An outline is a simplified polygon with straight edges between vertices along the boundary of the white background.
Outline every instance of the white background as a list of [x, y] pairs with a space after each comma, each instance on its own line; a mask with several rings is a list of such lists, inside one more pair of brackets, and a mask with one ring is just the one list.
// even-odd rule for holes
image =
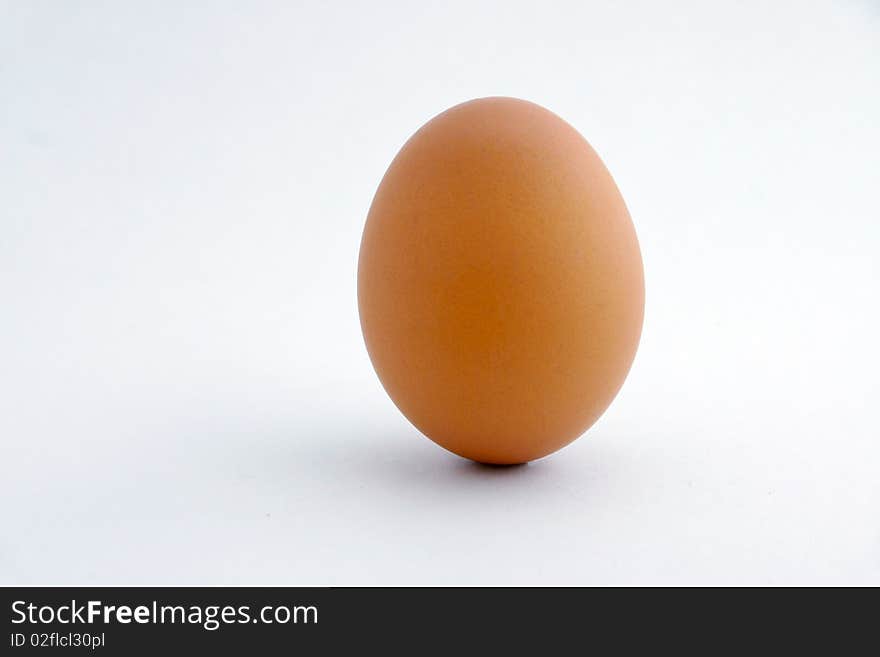
[[[2, 2], [0, 21], [0, 583], [24, 584], [880, 584], [880, 421], [878, 417], [880, 190], [880, 7], [870, 0], [826, 2], [331, 3]], [[486, 95], [511, 95], [538, 102], [564, 117], [591, 141], [616, 178], [636, 224], [646, 264], [647, 302], [644, 335], [632, 374], [615, 403], [586, 436], [551, 457], [518, 469], [477, 466], [445, 452], [415, 431], [388, 400], [370, 366], [358, 328], [355, 279], [360, 234], [373, 192], [399, 146], [426, 120], [454, 103]]]

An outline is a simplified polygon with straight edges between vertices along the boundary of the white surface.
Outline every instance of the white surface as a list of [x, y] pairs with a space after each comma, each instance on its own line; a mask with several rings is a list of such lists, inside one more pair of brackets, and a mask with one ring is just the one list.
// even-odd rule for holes
[[[7, 584], [627, 584], [880, 584], [880, 423], [878, 419], [880, 182], [880, 13], [875, 2], [457, 3], [56, 3], [4, 2], [0, 12], [0, 580]], [[490, 469], [457, 459], [418, 434], [385, 397], [362, 346], [356, 310], [355, 276], [360, 234], [372, 194], [396, 150], [427, 118], [460, 101], [486, 95], [515, 95], [546, 105], [577, 127], [605, 159], [632, 210], [645, 258], [648, 300], [643, 342], [630, 378], [610, 410], [585, 437], [551, 457], [518, 469]]]

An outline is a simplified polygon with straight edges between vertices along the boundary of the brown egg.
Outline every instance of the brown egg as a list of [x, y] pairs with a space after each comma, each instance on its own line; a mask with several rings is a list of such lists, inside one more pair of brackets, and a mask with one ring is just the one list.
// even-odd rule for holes
[[636, 234], [623, 199], [599, 156], [576, 130], [553, 113], [530, 102], [509, 98], [484, 98], [457, 105], [432, 119], [413, 135], [393, 160], [374, 197], [362, 238], [358, 276], [359, 313], [367, 349], [380, 380], [397, 407], [425, 435], [452, 452], [483, 463], [514, 464], [537, 459], [558, 450], [585, 432], [611, 403], [629, 371], [640, 338], [644, 303], [643, 268]]

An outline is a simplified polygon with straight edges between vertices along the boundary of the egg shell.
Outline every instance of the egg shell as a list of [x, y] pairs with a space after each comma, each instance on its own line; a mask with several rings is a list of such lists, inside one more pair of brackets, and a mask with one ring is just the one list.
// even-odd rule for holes
[[484, 463], [511, 464], [535, 460], [559, 449], [585, 432], [611, 403], [629, 371], [640, 338], [644, 304], [643, 267], [635, 230], [619, 190], [596, 152], [576, 130], [553, 113], [531, 102], [509, 98], [484, 98], [460, 104], [433, 118], [409, 139], [392, 162], [376, 192], [363, 233], [358, 270], [358, 301], [363, 335], [372, 363], [385, 389], [402, 413], [426, 436], [455, 454]]

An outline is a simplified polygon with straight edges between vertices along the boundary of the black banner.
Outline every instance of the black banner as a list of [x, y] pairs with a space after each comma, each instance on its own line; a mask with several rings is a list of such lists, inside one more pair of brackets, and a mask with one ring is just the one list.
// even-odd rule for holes
[[[59, 651], [108, 655], [128, 655], [216, 651], [261, 654], [253, 651], [303, 651], [307, 654], [326, 654], [370, 648], [403, 648], [408, 654], [442, 646], [456, 653], [471, 654], [476, 643], [493, 647], [492, 655], [503, 646], [532, 647], [544, 655], [548, 645], [614, 646], [619, 649], [645, 649], [645, 642], [674, 646], [718, 644], [748, 648], [758, 635], [765, 649], [779, 636], [781, 646], [790, 645], [791, 639], [827, 626], [841, 605], [813, 604], [798, 591], [731, 590], [721, 593], [707, 589], [672, 592], [658, 589], [374, 588], [138, 588], [6, 588], [2, 590], [4, 627], [1, 654], [16, 655]], [[848, 614], [849, 639], [859, 627], [868, 628], [873, 624], [873, 606]]]

